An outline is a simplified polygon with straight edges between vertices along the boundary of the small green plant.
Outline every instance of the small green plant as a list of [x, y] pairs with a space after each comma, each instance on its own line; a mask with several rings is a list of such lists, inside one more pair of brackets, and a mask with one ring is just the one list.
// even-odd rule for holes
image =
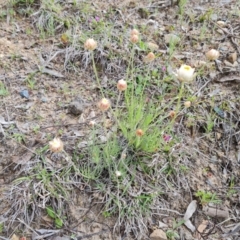
[[[150, 80], [150, 71], [147, 71], [146, 76], [138, 75], [135, 79], [136, 83], [136, 87], [132, 84], [130, 84], [124, 95], [125, 107], [126, 108], [120, 109], [117, 107], [114, 113], [115, 118], [117, 119], [118, 125], [123, 135], [128, 141], [129, 145], [136, 149], [141, 150], [145, 152], [155, 152], [160, 149], [163, 144], [162, 132], [169, 128], [171, 123], [165, 125], [161, 124], [168, 116], [168, 114], [166, 110], [175, 99], [172, 99], [166, 106], [162, 107], [157, 107], [155, 103], [145, 95], [145, 89], [147, 84]], [[128, 77], [131, 79], [132, 77]]]
[[33, 4], [35, 0], [12, 0], [11, 2], [13, 6], [22, 5], [24, 6]]
[[4, 229], [4, 224], [2, 223], [0, 223], [0, 234], [2, 234]]
[[15, 133], [14, 132], [13, 137], [18, 143], [22, 143], [25, 142], [25, 135], [20, 133]]
[[169, 240], [175, 240], [177, 238], [178, 240], [179, 236], [178, 233], [174, 230], [170, 229], [168, 231], [167, 229], [166, 235]]
[[7, 89], [3, 83], [1, 81], [0, 84], [0, 96], [7, 96], [9, 93]]
[[36, 82], [34, 79], [34, 77], [36, 73], [36, 72], [29, 74], [29, 76], [25, 79], [25, 83], [26, 82], [28, 87], [32, 90], [34, 90]]
[[182, 225], [184, 224], [185, 220], [181, 220], [178, 222], [175, 221], [174, 220], [173, 225], [172, 229], [167, 230], [166, 234], [168, 239], [173, 240], [180, 238], [176, 230]]
[[182, 18], [185, 11], [185, 8], [187, 4], [188, 0], [180, 0], [178, 4], [179, 10], [179, 14], [181, 17]]
[[214, 203], [217, 204], [221, 203], [221, 202], [220, 198], [219, 200], [215, 193], [213, 193], [206, 191], [202, 190], [198, 190], [195, 194], [195, 196], [199, 198], [200, 199], [200, 203], [203, 205], [210, 203]]
[[[153, 104], [149, 103], [147, 104], [144, 97], [136, 98], [127, 97], [126, 102], [127, 110], [127, 114], [124, 115], [121, 111], [117, 112], [115, 116], [118, 120], [119, 126], [125, 138], [128, 139], [129, 144], [133, 146], [136, 149], [141, 149], [147, 152], [153, 152], [158, 150], [161, 144], [162, 139], [162, 135], [156, 122], [157, 117], [162, 113], [162, 110], [157, 111]], [[139, 134], [141, 130], [143, 134]]]
[[37, 134], [39, 132], [40, 128], [40, 126], [36, 125], [38, 126], [34, 126], [33, 129], [32, 129], [35, 134]]
[[105, 218], [111, 217], [111, 213], [107, 211], [103, 211], [102, 214], [104, 217]]
[[155, 196], [151, 194], [142, 194], [136, 197], [138, 198], [136, 198], [138, 201], [138, 205], [141, 209], [141, 212], [146, 213], [144, 212], [148, 213], [149, 209], [149, 205], [150, 207], [152, 203]]
[[53, 210], [53, 208], [51, 207], [46, 207], [46, 210], [49, 217], [53, 219], [56, 227], [58, 228], [62, 228], [63, 226], [64, 221], [64, 217], [61, 217], [61, 214], [59, 210], [57, 213]]
[[229, 197], [233, 195], [234, 193], [235, 195], [237, 191], [234, 189], [235, 183], [234, 175], [233, 177], [232, 175], [230, 182], [228, 191], [227, 196]]
[[169, 58], [168, 60], [169, 62], [172, 58], [176, 49], [178, 42], [179, 44], [180, 38], [177, 36], [172, 36], [169, 43], [169, 48], [168, 50], [169, 54]]
[[187, 173], [189, 171], [189, 167], [185, 165], [181, 164], [180, 166], [180, 170], [184, 173]]
[[207, 28], [207, 24], [205, 20], [204, 23], [203, 23], [201, 28], [200, 31], [200, 37], [199, 37], [202, 42], [206, 37]]
[[214, 127], [214, 122], [209, 114], [207, 117], [206, 123], [207, 125], [205, 128], [205, 130], [207, 134], [212, 132]]
[[201, 22], [208, 21], [211, 17], [211, 16], [214, 12], [214, 10], [210, 8], [211, 9], [209, 9], [204, 13], [201, 15], [200, 14], [199, 21]]
[[27, 35], [31, 35], [32, 33], [32, 29], [30, 28], [26, 28], [26, 33]]
[[38, 155], [42, 155], [47, 152], [47, 151], [49, 148], [49, 146], [47, 145], [45, 146], [35, 150]]

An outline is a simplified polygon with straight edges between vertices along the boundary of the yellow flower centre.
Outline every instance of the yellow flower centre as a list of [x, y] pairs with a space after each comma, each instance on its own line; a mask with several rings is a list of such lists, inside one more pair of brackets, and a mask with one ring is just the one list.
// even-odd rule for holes
[[104, 98], [103, 100], [102, 98], [102, 103], [104, 104], [108, 104], [108, 100]]
[[189, 66], [185, 66], [184, 69], [185, 70], [189, 71], [190, 69], [191, 71], [191, 67]]

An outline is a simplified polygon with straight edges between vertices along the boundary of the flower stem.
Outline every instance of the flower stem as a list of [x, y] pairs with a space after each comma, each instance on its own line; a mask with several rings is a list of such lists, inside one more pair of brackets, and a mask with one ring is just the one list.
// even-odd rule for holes
[[100, 82], [97, 71], [96, 64], [95, 63], [93, 51], [92, 50], [91, 54], [93, 66], [94, 73], [97, 80], [97, 82], [99, 86], [99, 88], [101, 92], [102, 97], [104, 98], [104, 95], [101, 84], [100, 83]]

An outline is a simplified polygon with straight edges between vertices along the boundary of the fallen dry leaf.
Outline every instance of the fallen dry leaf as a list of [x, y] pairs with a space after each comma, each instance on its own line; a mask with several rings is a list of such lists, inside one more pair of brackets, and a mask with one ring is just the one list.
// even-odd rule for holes
[[193, 227], [193, 225], [189, 219], [190, 219], [195, 211], [196, 211], [197, 207], [197, 202], [198, 201], [194, 200], [189, 204], [184, 216], [185, 224], [184, 222], [185, 226], [187, 226], [193, 233], [196, 229], [194, 225]]
[[208, 220], [203, 220], [203, 222], [199, 225], [197, 229], [199, 233], [203, 233], [203, 232], [206, 228], [208, 224]]

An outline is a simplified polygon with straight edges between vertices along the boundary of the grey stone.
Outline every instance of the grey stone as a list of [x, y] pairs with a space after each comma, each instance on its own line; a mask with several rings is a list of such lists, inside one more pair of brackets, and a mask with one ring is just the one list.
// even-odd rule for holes
[[70, 114], [77, 115], [81, 115], [83, 111], [84, 107], [83, 104], [77, 101], [75, 101], [71, 102], [68, 106], [68, 111]]

